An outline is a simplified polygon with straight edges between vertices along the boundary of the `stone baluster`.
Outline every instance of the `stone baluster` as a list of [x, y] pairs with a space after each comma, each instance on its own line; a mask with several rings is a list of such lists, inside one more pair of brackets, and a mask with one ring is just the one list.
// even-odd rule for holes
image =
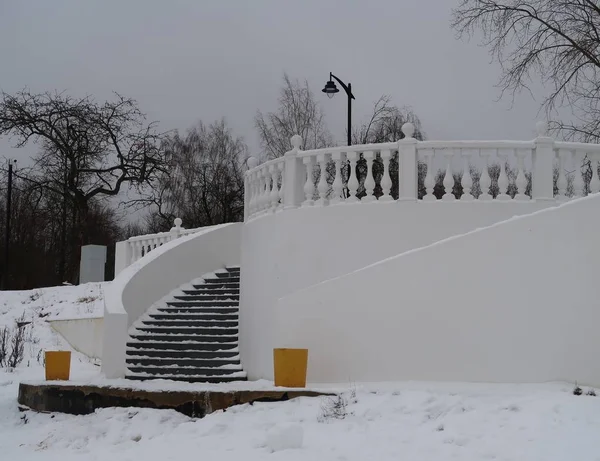
[[576, 197], [583, 197], [585, 194], [585, 190], [584, 192], [585, 185], [582, 173], [582, 163], [585, 155], [585, 151], [577, 150], [574, 154], [573, 166], [574, 168], [574, 177], [573, 181], [574, 195]]
[[424, 201], [435, 201], [436, 199], [434, 193], [435, 181], [433, 169], [433, 159], [435, 154], [434, 150], [426, 149], [423, 154], [426, 160], [427, 170], [425, 178], [424, 183], [426, 190], [426, 194], [423, 198]]
[[460, 199], [462, 201], [470, 201], [474, 200], [474, 196], [472, 194], [472, 189], [473, 183], [471, 175], [470, 166], [470, 159], [471, 155], [467, 150], [462, 151], [463, 163], [463, 172], [461, 182], [463, 189], [463, 193]]
[[565, 172], [565, 164], [566, 154], [564, 149], [558, 149], [556, 153], [558, 164], [558, 178], [557, 182], [558, 192], [556, 199], [559, 201], [565, 201], [568, 199], [567, 194], [568, 181]]
[[311, 206], [314, 204], [313, 197], [315, 189], [313, 178], [313, 158], [309, 156], [303, 158], [303, 163], [306, 169], [306, 181], [304, 185], [304, 189], [305, 199], [302, 205], [303, 207], [307, 206]]
[[259, 167], [256, 172], [256, 176], [255, 180], [256, 186], [256, 201], [255, 214], [258, 214], [262, 210], [263, 202], [264, 183], [263, 180], [262, 171]]
[[262, 170], [265, 183], [264, 195], [263, 198], [263, 210], [268, 211], [271, 205], [271, 176], [269, 172], [269, 167], [263, 167]]
[[256, 209], [256, 172], [250, 172], [247, 177], [248, 179], [248, 189], [250, 196], [250, 201], [248, 206], [249, 214], [249, 218], [255, 213]]
[[374, 195], [375, 181], [373, 175], [373, 163], [375, 155], [374, 151], [365, 151], [363, 154], [367, 164], [367, 172], [366, 177], [364, 182], [364, 186], [366, 195], [363, 199], [364, 202], [367, 203], [375, 201], [376, 199]]
[[341, 199], [343, 188], [343, 184], [341, 170], [342, 156], [342, 152], [337, 151], [332, 154], [332, 158], [335, 164], [335, 177], [332, 186], [332, 197], [330, 201], [331, 205], [342, 203], [342, 199]]
[[328, 160], [326, 154], [318, 154], [317, 159], [318, 163], [320, 167], [320, 176], [317, 189], [319, 194], [319, 198], [315, 204], [319, 206], [323, 206], [327, 205], [327, 195], [329, 187], [327, 180], [327, 168]]
[[507, 194], [509, 183], [508, 176], [506, 170], [507, 156], [499, 151], [497, 151], [497, 156], [500, 163], [500, 173], [498, 179], [498, 186], [499, 192], [496, 200], [501, 200], [506, 201], [512, 198]]
[[599, 192], [600, 190], [600, 179], [598, 176], [598, 161], [591, 159], [590, 160], [590, 166], [592, 175], [590, 181], [589, 188], [590, 186], [590, 193], [594, 194]]
[[454, 185], [454, 179], [451, 165], [454, 152], [452, 149], [448, 149], [444, 154], [446, 158], [446, 169], [444, 178], [443, 183], [445, 190], [445, 192], [442, 199], [446, 201], [454, 201], [456, 196], [452, 193]]
[[279, 191], [279, 209], [282, 209], [284, 205], [285, 197], [285, 183], [284, 185], [285, 177], [285, 173], [284, 169], [285, 163], [286, 162], [282, 161], [277, 164], [277, 165], [279, 177], [281, 178], [281, 185]]
[[349, 190], [349, 195], [344, 202], [351, 203], [355, 203], [359, 201], [359, 200], [356, 196], [359, 184], [356, 173], [357, 155], [358, 155], [356, 151], [347, 151], [347, 157], [349, 161], [349, 178], [347, 186]]
[[517, 175], [516, 177], [515, 184], [517, 189], [517, 193], [515, 196], [515, 200], [528, 200], [531, 198], [526, 194], [527, 182], [525, 166], [525, 158], [527, 154], [527, 151], [521, 150], [517, 150], [516, 154], [518, 161]]
[[480, 151], [480, 156], [483, 161], [483, 166], [480, 178], [480, 184], [481, 194], [478, 199], [485, 201], [492, 200], [493, 197], [489, 194], [491, 183], [491, 179], [489, 175], [489, 163], [490, 153], [485, 151]]
[[270, 203], [271, 211], [275, 212], [278, 207], [279, 203], [279, 190], [278, 186], [279, 178], [279, 170], [276, 163], [269, 166], [269, 172], [271, 176], [271, 182], [272, 186], [270, 194]]
[[261, 183], [261, 198], [260, 203], [261, 201], [260, 211], [263, 212], [268, 208], [270, 200], [270, 192], [269, 188], [270, 178], [268, 174], [268, 170], [263, 165], [260, 169]]
[[380, 197], [379, 201], [384, 202], [388, 202], [394, 200], [390, 194], [392, 185], [392, 181], [390, 175], [389, 166], [392, 153], [390, 149], [386, 149], [381, 151], [380, 155], [382, 160], [383, 166], [383, 173], [381, 181], [381, 186], [383, 195]]

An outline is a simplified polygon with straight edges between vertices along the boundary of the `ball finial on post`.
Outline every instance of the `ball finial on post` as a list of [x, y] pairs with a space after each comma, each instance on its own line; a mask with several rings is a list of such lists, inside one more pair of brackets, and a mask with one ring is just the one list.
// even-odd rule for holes
[[548, 123], [544, 121], [538, 121], [536, 124], [536, 128], [537, 136], [540, 137], [547, 137], [548, 135]]
[[174, 223], [175, 228], [180, 228], [182, 224], [182, 219], [180, 218], [175, 218]]
[[291, 141], [291, 143], [294, 149], [300, 149], [300, 148], [302, 144], [302, 140], [301, 136], [296, 134], [297, 135], [292, 136]]
[[254, 156], [253, 158], [252, 156], [248, 158], [246, 163], [249, 169], [252, 169], [258, 166], [258, 161]]
[[415, 127], [412, 123], [408, 122], [404, 124], [403, 124], [401, 129], [406, 138], [413, 138], [413, 136], [415, 132]]

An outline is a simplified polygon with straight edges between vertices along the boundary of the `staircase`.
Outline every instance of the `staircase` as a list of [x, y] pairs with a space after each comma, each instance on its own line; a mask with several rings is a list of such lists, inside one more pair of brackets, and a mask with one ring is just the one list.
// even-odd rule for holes
[[246, 380], [246, 374], [242, 369], [239, 356], [238, 341], [238, 324], [240, 277], [240, 267], [228, 267], [207, 278], [201, 279], [181, 288], [167, 301], [151, 308], [135, 326], [127, 343], [126, 359], [127, 371], [126, 378], [138, 380], [163, 379], [192, 382], [217, 383]]

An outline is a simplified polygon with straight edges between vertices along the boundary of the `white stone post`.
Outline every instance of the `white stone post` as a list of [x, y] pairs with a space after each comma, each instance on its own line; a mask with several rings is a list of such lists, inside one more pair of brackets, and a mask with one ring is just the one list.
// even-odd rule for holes
[[170, 229], [171, 235], [171, 240], [178, 239], [181, 235], [181, 230], [183, 229], [181, 226], [182, 222], [182, 218], [175, 218], [174, 223], [174, 227]]
[[100, 282], [105, 281], [105, 270], [107, 247], [102, 245], [86, 245], [81, 247], [80, 272], [79, 283]]
[[298, 135], [294, 135], [291, 139], [293, 149], [285, 153], [284, 158], [285, 165], [284, 178], [284, 209], [297, 208], [303, 202], [304, 198], [305, 168], [301, 160], [298, 156], [302, 142], [302, 138]]
[[132, 246], [128, 240], [116, 242], [115, 251], [115, 268], [114, 275], [115, 277], [124, 269], [129, 266], [133, 255]]
[[253, 200], [255, 203], [256, 197], [256, 188], [253, 182], [254, 178], [253, 177], [254, 172], [250, 171], [258, 166], [258, 160], [254, 157], [248, 157], [246, 164], [249, 169], [245, 172], [244, 185], [244, 220], [247, 221], [251, 216], [254, 211]]
[[547, 133], [548, 127], [546, 122], [541, 121], [536, 124], [536, 128], [538, 137], [535, 140], [535, 148], [533, 152], [532, 187], [532, 198], [536, 200], [554, 200], [553, 174], [554, 154], [554, 141]]
[[405, 123], [402, 127], [402, 132], [406, 135], [404, 139], [398, 141], [398, 148], [399, 154], [398, 159], [399, 169], [398, 167], [399, 183], [399, 200], [417, 200], [418, 196], [418, 176], [417, 141], [413, 136], [415, 131], [415, 126], [411, 123]]

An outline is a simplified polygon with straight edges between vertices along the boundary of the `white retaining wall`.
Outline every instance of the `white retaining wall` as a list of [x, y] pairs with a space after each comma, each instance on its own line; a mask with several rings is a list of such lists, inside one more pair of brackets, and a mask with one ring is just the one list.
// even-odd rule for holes
[[[244, 224], [242, 240], [241, 273], [240, 344], [242, 363], [250, 379], [271, 379], [273, 375], [272, 348], [284, 346], [282, 339], [288, 332], [280, 329], [274, 322], [276, 315], [275, 306], [278, 299], [314, 284], [358, 269], [391, 256], [518, 215], [526, 214], [555, 205], [554, 201], [503, 202], [494, 200], [489, 202], [402, 201], [387, 203], [358, 204], [291, 209], [250, 220]], [[450, 271], [454, 264], [440, 261], [439, 268]], [[347, 300], [347, 291], [337, 292], [337, 301]], [[363, 308], [363, 314], [368, 315], [371, 307], [368, 302]], [[348, 330], [348, 337], [358, 334], [360, 330]], [[365, 293], [370, 292], [370, 288], [364, 287]], [[303, 336], [303, 329], [296, 333]], [[398, 287], [398, 279], [392, 285]]]
[[84, 319], [54, 320], [48, 322], [53, 329], [63, 336], [68, 343], [77, 351], [82, 353], [91, 358], [102, 358], [103, 330], [103, 318], [86, 318]]
[[[330, 382], [406, 380], [482, 381], [487, 382], [537, 382], [562, 380], [600, 386], [600, 368], [598, 364], [600, 312], [600, 286], [598, 279], [600, 212], [600, 194], [519, 218], [403, 254], [347, 275], [315, 285], [279, 300], [273, 313], [271, 346], [309, 348], [309, 382]], [[423, 242], [431, 237], [430, 221], [425, 221], [419, 240]], [[282, 266], [282, 278], [302, 277], [295, 271], [288, 275]], [[320, 262], [332, 271], [327, 251]], [[401, 241], [407, 226], [398, 226], [398, 237]], [[278, 254], [284, 247], [278, 244], [273, 246], [273, 254]]]

